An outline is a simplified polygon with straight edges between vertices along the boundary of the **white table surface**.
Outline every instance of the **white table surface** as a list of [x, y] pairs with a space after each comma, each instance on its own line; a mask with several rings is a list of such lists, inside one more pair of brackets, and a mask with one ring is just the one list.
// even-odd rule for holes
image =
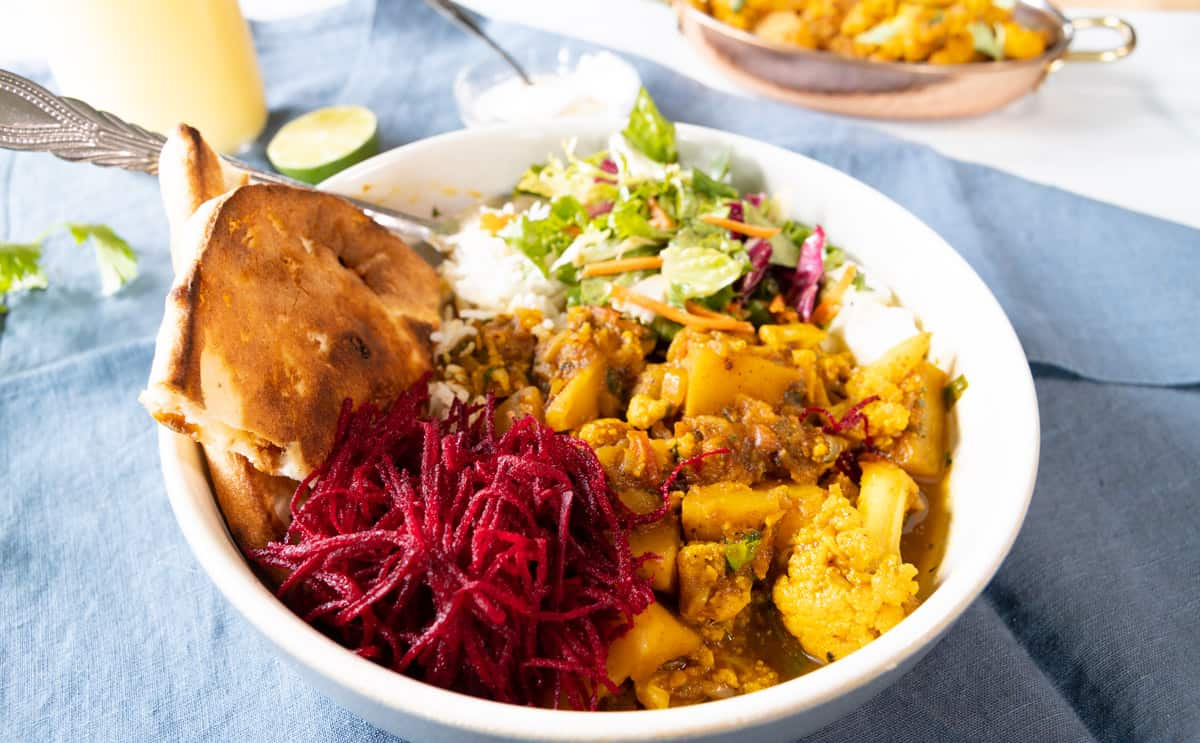
[[[1167, 219], [1200, 228], [1200, 45], [1200, 12], [1118, 12], [1134, 25], [1140, 39], [1135, 53], [1114, 64], [1068, 64], [1049, 78], [1037, 93], [992, 114], [973, 119], [941, 122], [865, 123], [904, 138], [928, 144], [946, 155], [992, 166], [1026, 178]], [[696, 54], [675, 30], [673, 11], [660, 3], [639, 0], [459, 0], [463, 4], [489, 17], [540, 28], [650, 59], [718, 89], [747, 95]], [[1102, 47], [1112, 39], [1103, 33], [1081, 38]], [[1085, 11], [1074, 11], [1067, 15], [1090, 15]]]
[[[1200, 45], [1200, 12], [1121, 12], [1136, 28], [1140, 39], [1136, 52], [1128, 58], [1110, 65], [1068, 65], [1050, 77], [1038, 92], [998, 112], [971, 120], [905, 123], [865, 122], [893, 134], [930, 145], [949, 156], [986, 164], [1038, 182], [1054, 185], [1091, 197], [1200, 228]], [[578, 38], [659, 62], [714, 88], [744, 94], [688, 47], [676, 30], [672, 13], [666, 5], [648, 0], [460, 0], [464, 4], [485, 15]], [[19, 0], [0, 0], [0, 66], [9, 60], [39, 57], [37, 34], [31, 33], [33, 4]], [[248, 16], [264, 20], [335, 4], [342, 0], [241, 0]]]

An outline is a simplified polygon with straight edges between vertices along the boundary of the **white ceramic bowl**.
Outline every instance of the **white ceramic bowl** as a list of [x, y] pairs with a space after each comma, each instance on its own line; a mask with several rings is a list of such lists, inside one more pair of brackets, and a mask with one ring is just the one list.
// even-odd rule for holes
[[[1009, 550], [1020, 528], [1035, 482], [1039, 445], [1038, 411], [1030, 371], [1012, 327], [984, 283], [938, 235], [898, 205], [860, 182], [813, 160], [752, 140], [694, 126], [679, 126], [679, 148], [684, 161], [706, 163], [717, 149], [731, 149], [739, 186], [779, 194], [791, 216], [818, 224], [899, 295], [940, 342], [941, 351], [955, 354], [954, 371], [967, 375], [971, 387], [955, 408], [957, 421], [950, 484], [952, 514], [947, 548], [934, 593], [910, 617], [860, 651], [799, 678], [756, 693], [691, 707], [656, 711], [593, 713], [533, 709], [470, 698], [420, 683], [353, 655], [299, 620], [255, 578], [228, 535], [208, 485], [197, 446], [185, 438], [161, 431], [160, 450], [168, 494], [178, 521], [197, 558], [226, 597], [311, 683], [337, 702], [380, 727], [413, 741], [462, 739], [566, 741], [699, 738], [710, 740], [793, 740], [849, 712], [910, 669], [985, 587]], [[581, 154], [599, 149], [620, 122], [564, 122], [545, 125], [468, 130], [435, 137], [379, 155], [325, 182], [327, 190], [371, 199], [418, 214], [454, 213], [483, 198], [509, 193], [520, 172], [576, 136]]]

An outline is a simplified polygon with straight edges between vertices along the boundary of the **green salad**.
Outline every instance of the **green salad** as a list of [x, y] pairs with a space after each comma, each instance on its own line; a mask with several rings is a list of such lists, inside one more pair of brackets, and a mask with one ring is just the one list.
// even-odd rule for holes
[[744, 193], [732, 185], [730, 153], [717, 153], [708, 163], [681, 163], [674, 124], [663, 117], [646, 91], [641, 90], [624, 130], [610, 138], [608, 149], [580, 158], [569, 145], [564, 159], [551, 158], [526, 170], [517, 184], [515, 193], [536, 199], [532, 207], [494, 225], [496, 234], [535, 265], [542, 275], [565, 285], [567, 306], [611, 304], [650, 323], [661, 336], [670, 338], [683, 324], [727, 330], [748, 330], [791, 313], [800, 321], [828, 322], [830, 315], [818, 302], [822, 276], [844, 263], [842, 251], [826, 243], [823, 229], [785, 218], [778, 202], [763, 193]]

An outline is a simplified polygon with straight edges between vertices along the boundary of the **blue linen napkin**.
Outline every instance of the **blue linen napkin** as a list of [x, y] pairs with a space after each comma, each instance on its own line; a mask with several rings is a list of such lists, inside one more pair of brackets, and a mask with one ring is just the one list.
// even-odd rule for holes
[[[916, 670], [857, 712], [810, 738], [815, 741], [1167, 741], [1200, 739], [1200, 645], [1193, 626], [1200, 611], [1200, 524], [1196, 454], [1200, 449], [1200, 350], [1193, 324], [1200, 301], [1187, 284], [1200, 275], [1200, 232], [952, 160], [833, 117], [722, 96], [650, 64], [637, 63], [645, 81], [669, 117], [749, 134], [812, 155], [871, 183], [925, 219], [967, 257], [1001, 299], [1033, 361], [1042, 413], [1043, 455], [1038, 490], [1016, 548], [988, 589]], [[0, 239], [21, 241], [62, 220], [110, 223], [141, 252], [142, 276], [116, 298], [100, 299], [91, 258], [67, 242], [47, 251], [52, 290], [12, 298], [0, 342], [0, 691], [0, 740], [392, 740], [310, 690], [224, 602], [194, 561], [171, 518], [158, 471], [153, 424], [134, 399], [144, 383], [170, 272], [156, 183], [146, 177], [65, 164], [44, 156], [0, 154]], [[255, 27], [274, 127], [299, 111], [336, 102], [366, 103], [380, 116], [385, 147], [458, 127], [449, 85], [456, 68], [487, 53], [415, 2], [354, 2], [317, 16]], [[508, 44], [558, 44], [553, 37], [496, 26]]]

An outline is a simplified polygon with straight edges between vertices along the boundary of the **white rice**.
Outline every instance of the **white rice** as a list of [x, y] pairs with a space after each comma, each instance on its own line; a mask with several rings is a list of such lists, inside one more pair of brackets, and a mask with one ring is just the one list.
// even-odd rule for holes
[[468, 401], [470, 394], [466, 389], [457, 383], [441, 380], [434, 380], [429, 383], [430, 413], [438, 418], [443, 418], [450, 410], [455, 400]]
[[500, 314], [510, 314], [519, 308], [539, 310], [548, 320], [557, 321], [564, 307], [566, 287], [559, 281], [547, 277], [524, 255], [508, 246], [504, 239], [489, 232], [480, 225], [479, 214], [486, 212], [501, 214], [513, 214], [514, 206], [509, 204], [500, 210], [484, 209], [464, 221], [460, 230], [446, 240], [453, 250], [439, 269], [455, 293], [460, 305], [459, 315], [464, 318], [488, 318]]
[[439, 328], [431, 333], [431, 339], [434, 345], [434, 354], [439, 357], [452, 351], [463, 341], [476, 336], [477, 332], [475, 327], [454, 315], [452, 308], [446, 308]]

